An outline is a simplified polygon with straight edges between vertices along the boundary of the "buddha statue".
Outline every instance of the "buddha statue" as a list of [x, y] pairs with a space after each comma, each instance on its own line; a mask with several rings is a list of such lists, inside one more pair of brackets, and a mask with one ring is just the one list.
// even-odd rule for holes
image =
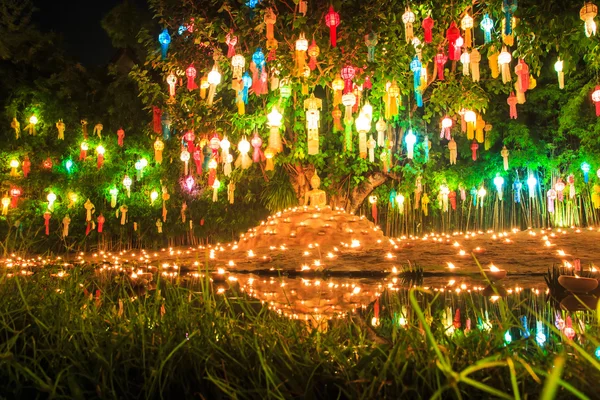
[[326, 193], [322, 190], [319, 189], [321, 181], [316, 171], [315, 172], [310, 181], [310, 184], [312, 189], [305, 194], [305, 204], [314, 207], [323, 207], [327, 206], [327, 200]]

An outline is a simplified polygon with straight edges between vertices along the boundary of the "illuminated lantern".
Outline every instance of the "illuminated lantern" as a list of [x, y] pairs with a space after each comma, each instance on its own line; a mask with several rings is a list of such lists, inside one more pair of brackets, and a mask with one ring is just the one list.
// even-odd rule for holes
[[596, 24], [594, 19], [597, 14], [598, 10], [597, 6], [590, 2], [586, 2], [580, 10], [580, 18], [585, 22], [584, 27], [586, 36], [589, 37], [596, 34]]
[[422, 20], [422, 27], [424, 31], [424, 42], [428, 44], [432, 42], [432, 30], [434, 26], [434, 21], [431, 17], [429, 14], [429, 16]]
[[491, 46], [488, 53], [488, 63], [491, 71], [491, 75], [494, 79], [498, 77], [500, 75], [499, 64], [499, 54], [496, 49], [492, 46]]
[[376, 129], [378, 134], [377, 139], [377, 145], [382, 148], [385, 144], [385, 132], [387, 129], [387, 125], [384, 119], [380, 116], [380, 118], [376, 124]]
[[171, 119], [169, 113], [166, 112], [162, 114], [161, 121], [163, 132], [163, 138], [164, 140], [168, 140], [170, 139], [171, 125]]
[[402, 16], [402, 20], [405, 26], [405, 33], [406, 43], [410, 43], [414, 36], [413, 29], [413, 24], [415, 21], [415, 14], [411, 11], [409, 7], [407, 7], [405, 12]]
[[559, 178], [554, 187], [557, 192], [558, 199], [559, 201], [563, 201], [563, 193], [566, 186], [564, 182]]
[[212, 69], [209, 73], [207, 79], [209, 85], [209, 91], [207, 101], [207, 106], [212, 106], [215, 94], [216, 87], [221, 81], [221, 75], [218, 70], [216, 63]]
[[35, 136], [36, 134], [36, 130], [35, 128], [38, 122], [38, 118], [34, 115], [33, 115], [29, 118], [29, 122], [28, 124], [25, 128], [25, 130], [27, 130], [29, 134]]
[[392, 81], [390, 84], [389, 81], [386, 85], [386, 94], [384, 97], [384, 101], [386, 106], [385, 109], [385, 118], [390, 121], [394, 116], [398, 115], [398, 99], [400, 94], [400, 90], [395, 81]]
[[421, 74], [422, 65], [420, 61], [416, 55], [410, 63], [410, 68], [413, 73], [413, 83], [415, 94], [415, 100], [418, 107], [422, 107], [423, 105], [422, 95], [419, 88], [421, 82], [421, 78], [420, 74]]
[[18, 198], [22, 195], [22, 191], [21, 189], [17, 187], [13, 187], [10, 191], [11, 199], [11, 208], [16, 208], [17, 206]]
[[298, 76], [302, 76], [306, 62], [306, 53], [308, 49], [308, 42], [305, 37], [304, 33], [300, 33], [299, 38], [296, 40], [295, 45], [296, 64]]
[[369, 157], [369, 161], [373, 163], [374, 162], [375, 162], [374, 150], [376, 146], [377, 143], [373, 137], [372, 133], [369, 137], [369, 140], [367, 141], [367, 145]]
[[456, 210], [456, 206], [457, 202], [456, 203], [457, 198], [457, 194], [456, 191], [451, 191], [448, 195], [448, 196], [452, 210]]
[[191, 65], [187, 68], [185, 72], [187, 77], [187, 87], [188, 91], [192, 91], [198, 88], [197, 83], [196, 85], [195, 79], [197, 75], [197, 71], [194, 67], [193, 64], [189, 64]]
[[344, 89], [344, 93], [348, 93], [352, 91], [352, 87], [353, 85], [352, 81], [355, 76], [356, 71], [354, 67], [350, 65], [346, 65], [348, 66], [343, 67], [341, 71], [341, 77], [344, 81], [345, 86]]
[[320, 111], [322, 108], [322, 100], [315, 97], [313, 92], [310, 98], [306, 99], [304, 102], [304, 108], [306, 112], [307, 133], [308, 149], [308, 155], [314, 155], [319, 153], [319, 131]]
[[186, 148], [183, 148], [180, 154], [180, 159], [184, 164], [184, 174], [185, 176], [189, 175], [189, 164], [190, 156], [191, 156], [189, 152]]
[[155, 106], [153, 106], [153, 129], [154, 133], [159, 134], [161, 133], [162, 129], [161, 125], [162, 111], [161, 109]]
[[[45, 234], [48, 236], [50, 232], [49, 230], [50, 226], [51, 213], [49, 211], [45, 211], [43, 216], [45, 221], [44, 223], [45, 225]], [[5, 215], [4, 213], [3, 215]]]
[[462, 72], [464, 76], [469, 76], [470, 74], [470, 56], [465, 47], [465, 51], [461, 54], [460, 60], [462, 64]]
[[584, 182], [587, 184], [589, 181], [589, 173], [591, 168], [589, 164], [587, 162], [583, 162], [581, 166], [581, 169], [584, 175]]
[[427, 133], [424, 138], [422, 148], [423, 146], [424, 156], [424, 160], [426, 164], [429, 160], [429, 151], [431, 146], [431, 142], [429, 139]]
[[345, 85], [344, 81], [339, 77], [335, 77], [337, 78], [332, 81], [332, 88], [334, 92], [334, 106], [335, 106], [339, 105], [342, 101], [342, 96]]
[[274, 166], [273, 159], [275, 155], [275, 151], [271, 148], [267, 148], [264, 153], [264, 154], [266, 161], [266, 165], [265, 170], [268, 171], [272, 171], [274, 170]]
[[56, 127], [58, 131], [58, 140], [64, 140], [64, 133], [66, 129], [65, 123], [64, 123], [61, 118], [56, 124]]
[[148, 162], [144, 157], [136, 162], [134, 166], [137, 172], [136, 177], [139, 182], [143, 177], [143, 173], [144, 169], [148, 166]]
[[130, 198], [131, 193], [132, 179], [128, 176], [126, 174], [123, 180], [123, 184], [126, 189], [127, 193], [127, 197]]
[[151, 206], [158, 198], [158, 192], [155, 190], [153, 190], [150, 195]]
[[435, 57], [435, 62], [437, 67], [438, 79], [442, 81], [444, 80], [444, 66], [448, 59], [448, 57], [444, 54], [440, 52]]
[[513, 15], [517, 8], [517, 0], [511, 0], [511, 2], [509, 5], [509, 0], [503, 0], [503, 6], [502, 10], [505, 16], [504, 23], [504, 35], [512, 35], [512, 23]]
[[340, 17], [338, 13], [334, 11], [333, 7], [330, 5], [329, 11], [325, 17], [326, 26], [330, 28], [330, 41], [332, 47], [336, 47], [336, 33], [337, 27], [340, 23]]
[[215, 179], [212, 185], [211, 185], [213, 189], [213, 195], [212, 200], [213, 202], [217, 202], [218, 200], [218, 191], [220, 187], [220, 181], [217, 179]]
[[470, 65], [472, 78], [473, 82], [479, 82], [480, 80], [480, 69], [481, 55], [479, 51], [475, 48], [474, 48], [470, 54]]
[[4, 216], [8, 215], [8, 207], [10, 204], [10, 198], [6, 196], [1, 199], [2, 209], [2, 215]]
[[167, 188], [163, 186], [162, 189], [162, 217], [164, 222], [166, 222], [167, 216], [168, 211], [166, 207], [166, 200], [167, 202], [170, 198], [170, 194], [168, 192]]
[[123, 147], [124, 143], [125, 132], [122, 127], [117, 131], [118, 141], [118, 145], [121, 147]]
[[243, 169], [249, 168], [252, 164], [252, 160], [247, 153], [250, 151], [250, 144], [244, 136], [238, 144], [238, 150], [240, 154], [238, 158], [235, 163], [236, 167], [240, 167]]
[[487, 190], [482, 186], [477, 192], [477, 196], [479, 199], [479, 206], [482, 208], [484, 204], [484, 199], [487, 194]]
[[367, 159], [367, 142], [366, 133], [371, 129], [371, 124], [368, 118], [361, 112], [355, 121], [356, 129], [359, 134], [359, 157], [363, 159]]
[[233, 56], [231, 60], [232, 70], [232, 76], [234, 80], [237, 79], [241, 79], [244, 71], [245, 65], [245, 59], [243, 55], [239, 54], [234, 56]]
[[276, 15], [272, 8], [268, 7], [265, 11], [264, 17], [264, 21], [266, 26], [266, 38], [269, 39], [274, 39], [274, 25], [276, 22]]
[[449, 57], [451, 61], [458, 61], [458, 57], [456, 54], [456, 43], [460, 36], [460, 32], [457, 26], [453, 20], [450, 26], [446, 32], [446, 38], [448, 42], [448, 51]]
[[378, 42], [378, 34], [372, 31], [366, 35], [365, 36], [365, 43], [367, 47], [368, 51], [368, 55], [367, 59], [370, 63], [371, 62], [375, 61], [375, 49]]
[[511, 53], [507, 51], [506, 47], [503, 47], [502, 51], [498, 57], [498, 63], [500, 67], [502, 74], [502, 79], [505, 84], [511, 80], [510, 66], [509, 65], [512, 59]]
[[441, 121], [441, 126], [440, 139], [444, 139], [449, 140], [451, 139], [451, 129], [453, 125], [453, 120], [447, 116], [445, 116]]
[[11, 128], [14, 129], [16, 139], [19, 139], [21, 130], [20, 128], [20, 124], [16, 117], [13, 117], [13, 119], [11, 122]]
[[269, 124], [270, 129], [269, 142], [269, 147], [276, 153], [280, 153], [283, 149], [281, 137], [279, 133], [279, 130], [282, 124], [283, 116], [278, 110], [276, 106], [274, 106], [271, 112], [267, 115], [267, 119]]
[[507, 146], [503, 146], [503, 148], [501, 151], [501, 155], [503, 159], [503, 164], [505, 172], [506, 171], [509, 169], [509, 162], [508, 158], [509, 156], [509, 152], [506, 147]]
[[106, 219], [105, 218], [102, 214], [100, 214], [97, 219], [98, 226], [97, 231], [98, 233], [102, 233], [103, 231], [103, 226], [104, 224]]
[[161, 46], [161, 52], [162, 58], [163, 60], [167, 58], [168, 49], [171, 42], [171, 38], [169, 34], [167, 29], [165, 28], [159, 35], [158, 40]]
[[98, 136], [98, 138], [102, 139], [101, 134], [103, 129], [103, 125], [99, 123], [94, 126], [93, 134]]
[[598, 117], [600, 117], [600, 86], [597, 85], [592, 93], [591, 98], [592, 96], [592, 101], [593, 101], [595, 105], [596, 115]]
[[569, 185], [569, 191], [570, 189], [569, 196], [571, 199], [575, 198], [576, 194], [575, 185], [575, 180], [574, 175], [570, 175], [567, 177], [567, 181]]
[[559, 86], [560, 89], [564, 89], [564, 75], [563, 68], [564, 64], [562, 60], [559, 58], [557, 62], [554, 64], [554, 68], [557, 73], [558, 76]]
[[378, 220], [377, 200], [378, 200], [377, 196], [371, 195], [373, 196], [369, 196], [369, 202], [371, 205], [372, 217], [375, 224], [377, 224]]
[[82, 142], [80, 146], [80, 151], [79, 160], [85, 160], [87, 156], [87, 151], [89, 148], [87, 142]]
[[471, 17], [467, 12], [463, 18], [462, 17], [461, 23], [461, 27], [464, 31], [465, 35], [464, 39], [464, 43], [466, 48], [471, 48], [472, 46], [472, 29], [474, 25], [474, 21], [472, 17]]
[[442, 201], [442, 211], [444, 212], [448, 212], [449, 210], [449, 205], [448, 207], [449, 201], [449, 195], [450, 191], [447, 185], [442, 185], [440, 188], [440, 193]]
[[[209, 87], [208, 79], [206, 75], [203, 75], [200, 79], [200, 86], [199, 84], [200, 90], [200, 95], [201, 99], [206, 99], [206, 91]], [[232, 85], [233, 87], [233, 82]]]
[[404, 213], [404, 207], [405, 197], [401, 194], [397, 194], [395, 198], [395, 201], [398, 206], [399, 213], [402, 214]]
[[74, 207], [76, 204], [78, 200], [78, 196], [76, 193], [72, 192], [68, 194], [69, 203], [67, 207], [69, 208], [69, 209]]
[[548, 212], [550, 213], [554, 213], [555, 209], [554, 205], [557, 197], [557, 194], [555, 189], [549, 189], [547, 193], [547, 198]]
[[535, 196], [535, 191], [537, 183], [537, 179], [533, 176], [535, 175], [530, 174], [527, 180], [527, 183], [529, 191], [529, 195], [530, 199], [533, 199]]
[[352, 141], [352, 121], [353, 123], [352, 114], [352, 108], [356, 103], [356, 96], [351, 92], [343, 95], [342, 98], [342, 103], [345, 107], [345, 114], [344, 118], [345, 130], [345, 151], [352, 151], [353, 146]]
[[503, 190], [504, 178], [498, 175], [494, 178], [493, 182], [497, 190], [499, 200], [501, 200], [502, 202], [503, 196]]
[[69, 216], [69, 214], [67, 214], [63, 219], [62, 221], [63, 225], [63, 230], [62, 234], [63, 238], [64, 238], [68, 237], [69, 233], [69, 227], [71, 220]]
[[448, 144], [448, 147], [450, 155], [450, 163], [451, 165], [455, 165], [457, 161], [457, 144], [454, 139], [452, 137]]
[[88, 235], [91, 229], [92, 214], [95, 212], [95, 205], [91, 202], [89, 198], [88, 198], [86, 202], [84, 203], [84, 207], [86, 210], [86, 219], [87, 225], [86, 232], [86, 236]]
[[477, 160], [477, 151], [479, 146], [476, 141], [473, 141], [470, 147], [470, 148], [472, 152], [472, 160], [475, 161]]
[[54, 204], [57, 198], [56, 194], [55, 194], [52, 192], [50, 192], [47, 196], [48, 206], [48, 210], [52, 212], [53, 210], [54, 212]]
[[340, 109], [336, 106], [332, 112], [331, 114], [333, 119], [333, 131], [336, 132], [342, 131], [343, 127], [342, 128], [341, 121], [342, 113]]
[[464, 120], [466, 124], [467, 132], [467, 138], [470, 140], [474, 139], [475, 133], [476, 124], [477, 120], [477, 116], [475, 112], [470, 110], [466, 110], [464, 114]]
[[485, 44], [487, 44], [491, 42], [491, 31], [494, 27], [494, 23], [492, 19], [490, 18], [489, 14], [486, 13], [483, 18], [480, 24], [481, 29], [484, 31], [484, 40]]
[[[268, 61], [272, 61], [276, 59], [276, 51], [278, 47], [278, 43], [276, 39], [269, 39], [266, 43], [266, 47], [269, 52], [268, 55], [267, 59]], [[271, 82], [273, 92], [277, 86], [278, 88], [278, 81], [275, 85], [275, 80], [279, 81], [277, 77], [278, 71], [277, 74], [272, 74], [272, 84]]]
[[212, 151], [212, 156], [216, 159], [218, 159], [218, 151], [220, 147], [220, 140], [218, 134], [215, 132], [209, 142], [209, 146]]
[[317, 58], [320, 54], [320, 50], [316, 43], [314, 39], [313, 40], [311, 44], [308, 48], [308, 52], [307, 53], [310, 58], [309, 65], [310, 70], [312, 71], [316, 69], [317, 63]]
[[427, 193], [424, 193], [421, 200], [422, 207], [424, 216], [428, 216], [428, 205], [430, 202], [429, 195], [428, 197]]
[[510, 114], [510, 118], [513, 119], [517, 119], [517, 110], [516, 105], [518, 101], [516, 96], [515, 95], [512, 91], [507, 100], [507, 104], [509, 105]]
[[407, 151], [407, 158], [409, 159], [413, 159], [414, 155], [414, 147], [417, 141], [417, 137], [413, 134], [412, 128], [409, 128], [408, 132], [405, 136], [404, 140], [406, 145]]
[[221, 151], [221, 157], [222, 161], [224, 164], [224, 172], [225, 176], [229, 176], [231, 173], [232, 169], [231, 165], [232, 161], [232, 157], [229, 151], [231, 145], [229, 141], [226, 136], [224, 136], [220, 143]]
[[[125, 225], [127, 221], [128, 206], [124, 205], [122, 205], [119, 209], [118, 211], [120, 211], [121, 217], [120, 221], [121, 225]], [[118, 218], [118, 214], [117, 212], [117, 216]]]
[[175, 96], [176, 90], [177, 79], [176, 75], [172, 72], [167, 76], [167, 82], [169, 86], [169, 95], [173, 102]]
[[228, 47], [227, 58], [231, 58], [236, 55], [235, 54], [235, 46], [237, 45], [238, 41], [238, 37], [233, 35], [230, 31], [226, 36], [226, 43]]
[[17, 169], [19, 166], [19, 161], [15, 159], [12, 159], [10, 162], [10, 167], [11, 169], [10, 176], [14, 177], [18, 177], [18, 174]]
[[157, 164], [161, 164], [163, 159], [162, 154], [162, 153], [164, 149], [164, 142], [159, 139], [158, 137], [154, 143], [154, 148], [155, 152], [154, 153], [155, 157], [155, 161]]
[[515, 68], [515, 72], [518, 78], [517, 80], [517, 84], [520, 92], [525, 93], [529, 88], [530, 83], [529, 80], [529, 68], [523, 59], [520, 59], [516, 67]]
[[97, 156], [97, 169], [99, 169], [102, 167], [104, 160], [105, 149], [104, 148], [102, 145], [100, 145], [96, 148]]
[[118, 194], [118, 189], [115, 187], [114, 187], [109, 190], [109, 191], [111, 198], [111, 203], [110, 203], [112, 208], [115, 208], [116, 206]]
[[191, 192], [194, 186], [195, 182], [195, 180], [192, 175], [190, 175], [185, 179], [185, 183], [187, 190]]
[[253, 154], [253, 162], [257, 163], [264, 159], [264, 155], [261, 148], [263, 142], [257, 132], [255, 132], [252, 139], [251, 140], [251, 144], [254, 149]]

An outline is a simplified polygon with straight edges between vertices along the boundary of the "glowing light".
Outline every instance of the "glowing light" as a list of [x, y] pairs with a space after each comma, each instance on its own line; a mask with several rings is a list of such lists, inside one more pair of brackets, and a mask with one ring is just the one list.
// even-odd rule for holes
[[37, 116], [33, 115], [29, 118], [29, 123], [33, 125], [35, 125], [39, 122]]

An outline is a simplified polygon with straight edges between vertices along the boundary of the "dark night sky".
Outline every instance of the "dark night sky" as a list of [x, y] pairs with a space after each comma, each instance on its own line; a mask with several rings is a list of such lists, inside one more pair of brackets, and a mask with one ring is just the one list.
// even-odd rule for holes
[[[123, 0], [32, 0], [38, 10], [34, 16], [35, 22], [43, 32], [52, 31], [62, 35], [68, 54], [86, 66], [98, 66], [106, 64], [117, 51], [112, 47], [109, 37], [101, 27], [101, 20], [111, 9]], [[140, 0], [139, 2], [143, 7], [145, 2]]]

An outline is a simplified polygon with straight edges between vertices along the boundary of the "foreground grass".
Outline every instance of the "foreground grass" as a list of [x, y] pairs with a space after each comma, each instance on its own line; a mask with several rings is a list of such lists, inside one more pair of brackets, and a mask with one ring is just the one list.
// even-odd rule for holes
[[[506, 344], [506, 331], [520, 332], [519, 317], [523, 309], [535, 314], [545, 307], [517, 299], [512, 304], [499, 300], [490, 310], [491, 330], [473, 328], [468, 334], [459, 328], [449, 336], [448, 327], [439, 317], [451, 301], [461, 303], [463, 319], [470, 315], [475, 322], [485, 318], [480, 300], [471, 296], [444, 298], [417, 291], [383, 296], [379, 325], [374, 329], [369, 326], [373, 309], [311, 329], [310, 324], [281, 317], [256, 301], [233, 289], [222, 296], [213, 294], [206, 280], [187, 286], [159, 280], [157, 290], [137, 295], [125, 278], [100, 279], [90, 270], [76, 269], [60, 279], [46, 270], [29, 277], [0, 277], [0, 397], [89, 399], [94, 398], [241, 398], [485, 398], [595, 398], [600, 366], [592, 354], [600, 337], [596, 323], [571, 342], [547, 325], [548, 341], [543, 347], [535, 343], [535, 334]], [[397, 323], [399, 314], [408, 322], [401, 326]]]

